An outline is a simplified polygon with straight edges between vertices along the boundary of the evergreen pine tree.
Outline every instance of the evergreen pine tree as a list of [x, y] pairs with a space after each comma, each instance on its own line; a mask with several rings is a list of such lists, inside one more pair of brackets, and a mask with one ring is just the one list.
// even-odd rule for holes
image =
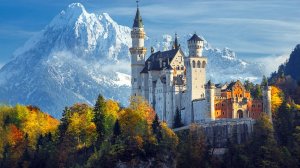
[[30, 161], [32, 160], [31, 156], [29, 152], [29, 144], [28, 146], [29, 142], [28, 135], [26, 132], [24, 139], [25, 148], [21, 157], [18, 164], [19, 164], [20, 167], [28, 167], [30, 165]]
[[263, 77], [262, 81], [261, 86], [268, 86], [268, 80], [264, 74]]
[[285, 101], [284, 101], [279, 108], [277, 114], [276, 114], [274, 123], [277, 136], [279, 144], [282, 145], [286, 146], [289, 144], [291, 144], [293, 131], [293, 117], [290, 109]]
[[153, 133], [156, 137], [158, 141], [159, 143], [162, 138], [161, 127], [159, 121], [158, 115], [156, 114], [154, 119], [152, 123], [152, 129]]
[[93, 110], [94, 114], [94, 118], [93, 120], [96, 126], [97, 131], [98, 135], [97, 142], [98, 140], [97, 144], [100, 145], [100, 144], [104, 139], [105, 132], [104, 125], [104, 111], [106, 107], [106, 105], [104, 97], [100, 94], [99, 95], [97, 99], [96, 103]]
[[114, 126], [113, 133], [115, 137], [119, 137], [117, 136], [121, 135], [121, 130], [119, 122], [119, 120], [117, 119]]
[[177, 106], [176, 111], [176, 113], [175, 114], [173, 127], [176, 128], [182, 127], [183, 125], [181, 118], [181, 114]]
[[61, 122], [58, 128], [59, 132], [59, 142], [62, 142], [64, 135], [67, 130], [69, 123], [69, 121], [68, 121], [70, 117], [71, 113], [70, 109], [67, 107], [66, 106], [63, 112], [61, 120], [60, 120]]

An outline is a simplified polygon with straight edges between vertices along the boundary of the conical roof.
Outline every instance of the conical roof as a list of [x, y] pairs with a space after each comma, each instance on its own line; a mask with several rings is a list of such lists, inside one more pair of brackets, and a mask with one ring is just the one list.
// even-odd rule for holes
[[136, 15], [134, 21], [133, 27], [142, 28], [143, 28], [143, 24], [141, 15], [140, 14], [139, 8], [138, 6], [136, 13]]
[[187, 41], [204, 41], [204, 40], [200, 38], [197, 34], [195, 34]]

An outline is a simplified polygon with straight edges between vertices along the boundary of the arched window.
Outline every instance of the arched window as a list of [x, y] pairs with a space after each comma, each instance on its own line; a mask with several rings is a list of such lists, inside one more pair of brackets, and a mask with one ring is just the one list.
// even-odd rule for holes
[[179, 70], [179, 66], [178, 65], [176, 69]]
[[183, 67], [182, 65], [181, 70], [184, 70], [184, 66]]
[[205, 68], [206, 66], [206, 62], [204, 60], [202, 63], [202, 68]]
[[194, 69], [195, 67], [195, 61], [193, 59], [192, 65]]
[[201, 68], [201, 64], [199, 60], [197, 63], [197, 68]]

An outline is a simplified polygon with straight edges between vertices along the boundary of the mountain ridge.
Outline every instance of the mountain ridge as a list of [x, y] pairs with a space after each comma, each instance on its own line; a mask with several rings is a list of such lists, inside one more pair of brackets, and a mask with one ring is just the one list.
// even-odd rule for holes
[[[0, 70], [0, 102], [8, 103], [13, 105], [17, 103], [38, 105], [44, 111], [48, 112], [52, 115], [59, 118], [65, 105], [70, 106], [74, 103], [79, 102], [85, 102], [89, 104], [93, 104], [99, 92], [107, 98], [112, 98], [126, 105], [128, 102], [130, 92], [130, 54], [127, 48], [131, 47], [130, 28], [125, 26], [119, 25], [106, 13], [88, 13], [82, 4], [78, 3], [73, 3], [60, 13], [40, 32], [30, 39], [14, 53], [14, 59], [5, 65]], [[204, 53], [209, 59], [208, 70], [208, 79], [212, 79], [216, 82], [223, 82], [235, 79], [243, 79], [248, 77], [252, 79], [262, 76], [262, 72], [252, 70], [258, 65], [245, 62], [237, 58], [234, 52], [227, 48], [222, 50], [213, 48], [206, 42]], [[165, 35], [161, 41], [155, 44], [156, 51], [170, 48], [172, 39], [170, 35]], [[186, 35], [180, 40], [183, 51], [187, 53], [186, 46], [186, 41], [191, 35]], [[146, 47], [151, 48], [150, 40], [146, 40]]]

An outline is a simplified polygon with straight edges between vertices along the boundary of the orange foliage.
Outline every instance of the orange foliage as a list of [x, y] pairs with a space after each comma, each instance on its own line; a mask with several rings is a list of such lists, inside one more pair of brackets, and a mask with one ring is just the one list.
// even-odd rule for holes
[[271, 89], [271, 97], [272, 109], [272, 113], [276, 112], [281, 104], [282, 104], [283, 100], [283, 94], [282, 90], [275, 86], [272, 86]]
[[8, 143], [13, 146], [17, 145], [19, 143], [23, 140], [23, 134], [14, 124], [10, 124], [12, 125], [9, 125], [7, 137]]
[[133, 97], [131, 97], [131, 101], [130, 108], [131, 108], [136, 111], [142, 114], [143, 115], [142, 117], [146, 119], [149, 125], [150, 124], [151, 124], [155, 117], [155, 112], [151, 106], [149, 105], [147, 101], [145, 101], [143, 97], [135, 96]]

